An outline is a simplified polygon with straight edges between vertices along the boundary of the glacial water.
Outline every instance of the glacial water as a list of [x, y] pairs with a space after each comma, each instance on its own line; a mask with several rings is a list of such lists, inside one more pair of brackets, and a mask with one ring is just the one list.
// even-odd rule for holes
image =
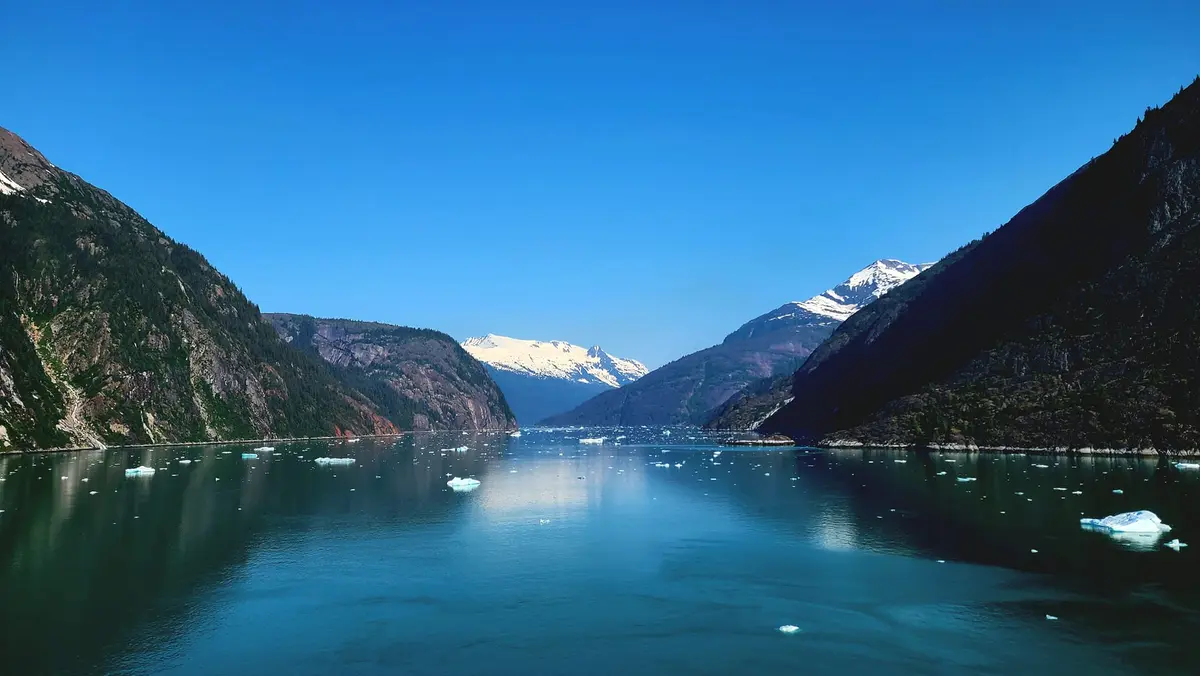
[[[1130, 673], [1200, 673], [1200, 474], [1151, 459], [1012, 456], [872, 450], [737, 450], [719, 446], [694, 430], [526, 430], [519, 439], [503, 435], [419, 434], [385, 442], [276, 444], [276, 451], [244, 459], [251, 446], [228, 446], [0, 457], [0, 674], [335, 674]], [[1161, 541], [1119, 540], [1079, 529], [1079, 518], [1150, 508], [1175, 529]], [[477, 488], [455, 491], [446, 484], [454, 476], [479, 479]], [[317, 457], [353, 457], [354, 465], [317, 464]], [[154, 475], [126, 477], [125, 468], [155, 467]], [[1176, 552], [1161, 545], [1174, 537], [1193, 545]], [[579, 438], [602, 436], [603, 444], [579, 444]]]

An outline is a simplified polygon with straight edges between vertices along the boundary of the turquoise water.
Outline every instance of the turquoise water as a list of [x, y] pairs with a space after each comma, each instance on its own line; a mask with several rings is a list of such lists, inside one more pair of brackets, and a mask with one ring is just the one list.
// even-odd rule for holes
[[[622, 430], [526, 430], [521, 439], [498, 435], [415, 435], [396, 442], [289, 443], [249, 460], [237, 446], [0, 457], [0, 673], [336, 674], [889, 673], [1199, 673], [1195, 635], [1200, 626], [1200, 476], [1153, 460], [1026, 457], [892, 451], [758, 451], [723, 448], [694, 431]], [[1192, 547], [1175, 552], [1158, 543], [1122, 542], [1078, 529], [1078, 518], [1152, 508]], [[475, 476], [482, 484], [468, 493], [446, 487], [450, 476]], [[354, 457], [353, 467], [317, 466], [318, 456]], [[152, 477], [126, 478], [124, 469], [144, 464], [158, 469]], [[604, 445], [582, 445], [578, 438], [604, 434]], [[790, 636], [776, 630], [787, 623], [800, 628]]]

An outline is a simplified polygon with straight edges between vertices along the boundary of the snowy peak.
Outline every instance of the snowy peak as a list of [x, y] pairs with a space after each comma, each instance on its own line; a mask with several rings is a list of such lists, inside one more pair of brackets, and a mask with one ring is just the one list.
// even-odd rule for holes
[[819, 295], [804, 301], [795, 301], [789, 304], [838, 321], [843, 321], [863, 307], [932, 266], [932, 263], [916, 265], [893, 259], [881, 259], [857, 272], [841, 284]]
[[574, 382], [600, 384], [615, 388], [638, 379], [647, 373], [648, 369], [638, 361], [614, 357], [596, 345], [589, 349], [563, 341], [541, 341], [520, 339], [489, 334], [482, 337], [469, 338], [461, 343], [462, 347], [475, 358], [495, 369], [545, 379], [565, 380]]
[[801, 326], [834, 326], [844, 321], [859, 310], [930, 267], [933, 263], [913, 264], [894, 259], [880, 259], [857, 272], [839, 285], [807, 300], [790, 302], [747, 323], [725, 338], [725, 343], [747, 339], [786, 328]]

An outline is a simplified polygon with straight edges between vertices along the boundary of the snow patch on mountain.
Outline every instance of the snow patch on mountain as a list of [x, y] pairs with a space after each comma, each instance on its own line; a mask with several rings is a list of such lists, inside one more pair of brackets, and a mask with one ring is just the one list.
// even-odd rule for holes
[[839, 285], [807, 300], [790, 302], [749, 322], [727, 337], [724, 342], [743, 340], [791, 327], [802, 326], [820, 327], [836, 326], [867, 305], [932, 266], [932, 263], [916, 265], [893, 259], [881, 259], [855, 273]]
[[24, 190], [24, 187], [19, 184], [0, 171], [0, 194], [13, 194]]
[[547, 341], [527, 340], [489, 334], [482, 337], [469, 338], [461, 343], [462, 347], [475, 358], [495, 369], [540, 378], [600, 384], [615, 388], [644, 376], [649, 370], [639, 361], [612, 356], [596, 345], [589, 349], [563, 341]]

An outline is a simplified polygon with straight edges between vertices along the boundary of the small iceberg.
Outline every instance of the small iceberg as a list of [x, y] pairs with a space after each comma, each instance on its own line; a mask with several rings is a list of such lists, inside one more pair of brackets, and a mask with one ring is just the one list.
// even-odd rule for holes
[[606, 438], [607, 437], [596, 437], [594, 438], [580, 438], [579, 441], [580, 444], [603, 444]]
[[263, 446], [251, 450], [255, 452], [272, 452], [276, 449], [271, 446]]
[[1049, 621], [1057, 621], [1059, 618], [1056, 616], [1048, 614], [1045, 614], [1045, 619]]
[[481, 485], [481, 483], [478, 479], [468, 478], [453, 477], [451, 480], [447, 481], [447, 485], [456, 491], [469, 491], [474, 489]]
[[945, 471], [940, 471], [935, 474], [938, 476], [943, 476], [947, 474], [947, 472]]
[[785, 634], [793, 634], [799, 631], [799, 627], [795, 625], [786, 624], [778, 627], [778, 631]]
[[127, 477], [150, 476], [154, 474], [156, 470], [152, 467], [140, 466], [135, 468], [129, 468], [125, 470], [125, 476]]
[[1178, 552], [1181, 548], [1189, 546], [1185, 543], [1183, 543], [1177, 538], [1168, 542], [1163, 545], [1174, 550]]
[[1102, 519], [1084, 518], [1080, 520], [1081, 526], [1088, 529], [1112, 533], [1157, 534], [1171, 531], [1170, 525], [1164, 524], [1158, 516], [1152, 512], [1146, 509], [1109, 516]]
[[972, 482], [977, 481], [977, 477], [956, 477], [956, 481], [961, 482]]
[[662, 432], [662, 436], [670, 436], [671, 434], [670, 430], [663, 430]]
[[517, 430], [510, 433], [509, 434], [510, 437], [514, 438], [518, 438], [522, 436], [521, 430]]
[[245, 460], [258, 459], [258, 454], [251, 452], [245, 452], [241, 454], [241, 458]]
[[1111, 492], [1114, 494], [1123, 494], [1123, 490], [1121, 489], [1115, 489]]
[[188, 459], [180, 459], [179, 461], [178, 459], [178, 464], [187, 465], [192, 463], [192, 460]]
[[470, 449], [465, 445], [457, 447], [450, 448], [446, 448], [438, 449], [442, 452], [465, 452]]
[[341, 466], [352, 465], [356, 462], [354, 458], [318, 457], [314, 461], [316, 464], [324, 466]]
[[1188, 462], [1175, 462], [1175, 467], [1179, 469], [1200, 469], [1200, 463]]

